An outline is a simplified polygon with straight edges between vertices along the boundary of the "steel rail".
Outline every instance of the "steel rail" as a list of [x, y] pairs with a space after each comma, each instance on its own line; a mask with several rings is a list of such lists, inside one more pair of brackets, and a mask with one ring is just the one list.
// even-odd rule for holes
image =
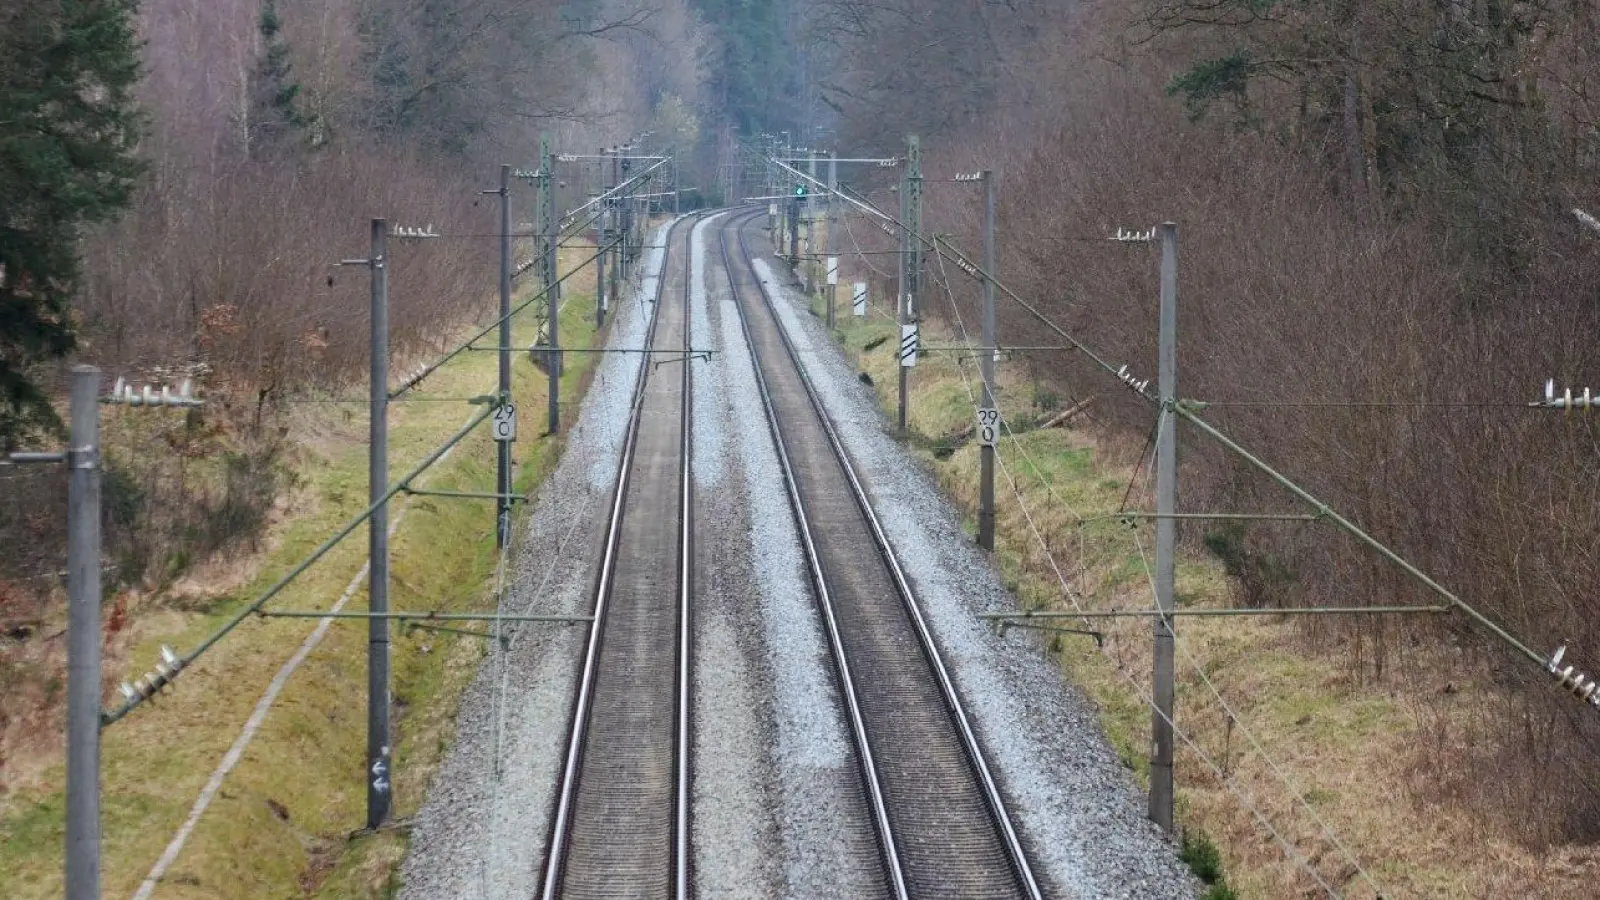
[[[641, 365], [630, 407], [629, 421], [620, 462], [595, 591], [595, 604], [572, 719], [571, 731], [547, 848], [544, 879], [540, 895], [544, 900], [557, 900], [562, 890], [565, 861], [572, 825], [584, 749], [599, 670], [599, 657], [619, 553], [623, 519], [651, 368]], [[667, 237], [645, 345], [653, 344], [667, 281], [667, 267], [673, 235], [694, 217], [690, 216], [673, 223]], [[675, 867], [681, 872], [687, 869], [687, 857], [680, 859]], [[686, 765], [689, 752], [686, 745], [679, 748]], [[677, 799], [678, 806], [687, 806], [687, 796]], [[691, 562], [685, 558], [680, 564], [685, 569]], [[685, 407], [690, 399], [685, 394]]]
[[[874, 536], [878, 552], [891, 574], [924, 653], [938, 681], [941, 694], [953, 718], [963, 746], [1020, 883], [1029, 897], [1039, 900], [1042, 895], [1000, 791], [986, 761], [979, 742], [908, 579], [835, 428], [787, 332], [776, 318], [775, 301], [760, 279], [755, 279], [759, 293], [774, 313], [777, 332], [831, 446], [834, 455], [851, 486], [853, 497]], [[797, 507], [797, 517], [804, 517], [787, 458], [784, 454], [785, 477]], [[763, 399], [776, 436], [776, 419], [762, 382]], [[813, 566], [818, 565], [806, 525], [802, 525]], [[840, 655], [841, 674], [846, 671], [842, 644], [835, 641], [835, 653]], [[741, 255], [749, 257], [742, 231], [738, 232]], [[813, 576], [821, 582], [819, 567]], [[752, 356], [758, 352], [751, 341]]]
[[[757, 388], [777, 453], [785, 486], [797, 526], [839, 675], [841, 692], [857, 750], [879, 840], [896, 900], [908, 900], [909, 894], [889, 812], [886, 794], [870, 744], [858, 693], [845, 650], [832, 595], [823, 574], [822, 562], [813, 536], [803, 500], [764, 374], [756, 357], [756, 345], [733, 273], [733, 255], [728, 251], [726, 230], [763, 214], [752, 214], [729, 222], [718, 230], [719, 246], [745, 340], [750, 349]], [[740, 252], [744, 252], [744, 242], [740, 239]]]
[[[691, 604], [693, 593], [692, 513], [693, 509], [692, 471], [692, 363], [686, 356], [681, 366], [680, 459], [679, 593], [678, 602], [679, 621], [677, 680], [677, 732], [675, 817], [674, 900], [690, 900], [690, 835], [692, 738], [692, 637]], [[694, 224], [687, 229], [684, 253], [685, 260], [682, 341], [684, 353], [689, 354], [693, 320], [690, 289], [693, 263]], [[665, 285], [667, 260], [664, 255], [660, 285]], [[691, 216], [691, 221], [699, 222], [700, 216]]]

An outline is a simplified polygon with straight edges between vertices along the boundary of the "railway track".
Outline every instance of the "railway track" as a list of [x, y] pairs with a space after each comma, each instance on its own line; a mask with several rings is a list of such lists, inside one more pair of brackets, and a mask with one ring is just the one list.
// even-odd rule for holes
[[773, 308], [774, 301], [753, 270], [745, 243], [745, 228], [760, 216], [730, 215], [719, 229], [719, 249], [755, 364], [758, 385], [808, 563], [879, 842], [889, 897], [1039, 898], [1040, 890], [996, 783], [910, 585], [872, 509], [871, 503]]
[[[849, 886], [850, 897], [1038, 898], [1041, 894], [1006, 807], [900, 564], [748, 257], [743, 229], [758, 217], [734, 213], [717, 228], [721, 260], [755, 365], [756, 381], [817, 599], [878, 848], [881, 883]], [[595, 604], [545, 858], [541, 898], [692, 897], [690, 814], [693, 531], [689, 277], [691, 218], [671, 228], [646, 343], [652, 349], [636, 386], [594, 590]]]
[[[594, 618], [585, 652], [545, 860], [542, 898], [689, 897], [690, 662], [692, 581], [691, 367], [689, 363], [688, 240], [693, 219], [684, 219], [669, 230], [646, 343], [655, 352], [645, 356], [635, 392], [595, 586]], [[682, 265], [674, 267], [674, 252], [682, 255]]]

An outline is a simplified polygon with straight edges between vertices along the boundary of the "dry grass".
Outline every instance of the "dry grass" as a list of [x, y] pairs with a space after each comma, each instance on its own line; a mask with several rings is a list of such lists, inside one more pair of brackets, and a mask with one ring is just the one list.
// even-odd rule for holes
[[[1178, 724], [1221, 772], [1214, 771], [1193, 747], [1179, 744], [1179, 818], [1185, 831], [1204, 833], [1220, 847], [1229, 884], [1242, 898], [1320, 897], [1308, 865], [1345, 897], [1373, 897], [1373, 891], [1305, 807], [1309, 805], [1389, 898], [1579, 896], [1600, 872], [1600, 851], [1565, 845], [1541, 853], [1516, 842], [1513, 822], [1487, 821], [1462, 796], [1473, 771], [1469, 748], [1440, 745], [1451, 736], [1471, 735], [1482, 709], [1504, 700], [1478, 660], [1456, 646], [1437, 652], [1410, 645], [1383, 680], [1374, 679], [1341, 642], [1280, 617], [1180, 619]], [[1135, 534], [1150, 553], [1154, 537], [1148, 524], [1136, 532], [1116, 521], [1081, 522], [1119, 509], [1137, 466], [1134, 447], [1089, 428], [1034, 430], [1002, 444], [1000, 456], [1017, 481], [1015, 493], [999, 475], [997, 560], [1006, 581], [1026, 608], [1071, 609], [1050, 558], [1090, 608], [1148, 608], [1151, 588]], [[1105, 631], [1104, 653], [1087, 638], [1065, 634], [1050, 642], [1065, 673], [1099, 705], [1104, 730], [1126, 766], [1142, 781], [1148, 773], [1150, 640], [1148, 620], [1094, 620], [1090, 627]], [[956, 438], [973, 415], [959, 371], [947, 358], [936, 358], [912, 370], [911, 443], [970, 518], [976, 515], [977, 448]], [[1179, 565], [1177, 590], [1180, 606], [1238, 606], [1237, 588], [1189, 528]], [[874, 381], [887, 414], [895, 404], [895, 365], [890, 341], [868, 352], [861, 348], [895, 328], [882, 317], [865, 321], [841, 318], [840, 339]], [[1012, 366], [1002, 368], [1001, 406], [1011, 420], [1023, 420], [1049, 398]], [[955, 341], [945, 326], [924, 323], [925, 344]], [[1150, 508], [1141, 473], [1126, 508]], [[1249, 812], [1252, 804], [1293, 850], [1286, 850]], [[1237, 715], [1227, 716], [1201, 671]], [[1024, 503], [1044, 543], [1035, 537], [1022, 510]]]
[[[351, 836], [364, 819], [365, 627], [338, 623], [296, 673], [157, 892], [156, 897], [281, 896], [371, 897], [388, 895], [404, 845], [403, 833]], [[312, 620], [250, 621], [195, 664], [166, 695], [106, 731], [104, 751], [104, 885], [108, 895], [130, 895], [165, 846], [271, 677], [314, 627]], [[195, 610], [136, 620], [125, 659], [107, 665], [109, 680], [149, 668], [161, 642], [186, 649], [365, 505], [365, 415], [361, 407], [321, 407], [304, 414], [301, 471], [306, 485], [249, 582]], [[493, 511], [487, 502], [414, 497], [392, 545], [391, 606], [396, 609], [480, 609], [492, 602], [487, 583], [493, 569]], [[394, 659], [396, 717], [395, 816], [401, 823], [416, 810], [430, 776], [451, 741], [456, 699], [483, 651], [477, 639], [418, 633], [396, 636]], [[60, 895], [62, 821], [61, 770], [57, 762], [31, 787], [11, 792], [0, 809], [0, 895], [23, 898]], [[391, 409], [391, 472], [403, 472], [463, 423], [470, 410], [462, 403], [398, 403]], [[273, 602], [276, 609], [325, 609], [341, 593], [364, 559], [365, 543], [358, 534], [340, 545]], [[430, 475], [428, 486], [462, 490], [492, 490], [493, 454], [487, 432], [480, 429]], [[424, 390], [440, 397], [482, 393], [493, 383], [494, 355], [469, 352], [430, 378]], [[562, 440], [546, 438], [525, 417], [519, 445], [518, 489], [528, 490], [554, 466]], [[592, 338], [592, 301], [581, 273], [563, 317], [564, 344], [585, 347]], [[542, 395], [543, 377], [518, 357], [513, 390], [526, 402]], [[593, 355], [574, 355], [563, 387], [574, 402]], [[515, 329], [519, 345], [532, 340], [532, 317], [523, 316]]]

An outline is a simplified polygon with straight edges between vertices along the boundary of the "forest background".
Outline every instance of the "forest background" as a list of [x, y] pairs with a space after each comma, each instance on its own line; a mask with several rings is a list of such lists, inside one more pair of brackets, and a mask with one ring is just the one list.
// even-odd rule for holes
[[[329, 265], [359, 250], [369, 215], [486, 236], [494, 218], [480, 196], [501, 162], [531, 163], [541, 132], [563, 150], [605, 147], [644, 131], [673, 136], [687, 182], [718, 203], [738, 137], [786, 130], [802, 144], [891, 156], [918, 133], [930, 177], [990, 167], [1001, 177], [1001, 270], [1006, 281], [1104, 355], [1153, 372], [1154, 320], [1147, 264], [1098, 242], [1112, 227], [1175, 220], [1183, 227], [1182, 394], [1212, 402], [1215, 421], [1430, 572], [1438, 573], [1536, 648], [1570, 642], [1583, 666], [1600, 669], [1598, 435], [1592, 419], [1559, 422], [1523, 408], [1549, 378], [1580, 386], [1600, 369], [1600, 235], [1572, 210], [1600, 208], [1600, 10], [1586, 0], [616, 0], [0, 0], [0, 440], [12, 447], [50, 443], [66, 363], [84, 360], [132, 377], [197, 378], [210, 406], [107, 457], [108, 602], [133, 613], [199, 562], [252, 544], [294, 481], [290, 416], [296, 401], [350, 389], [366, 366], [365, 286]], [[1341, 655], [1357, 682], [1402, 681], [1419, 660], [1443, 659], [1496, 685], [1492, 703], [1435, 731], [1456, 761], [1420, 801], [1465, 805], [1509, 838], [1535, 847], [1600, 838], [1595, 717], [1465, 626], [1371, 621], [1308, 628], [1307, 649]], [[1, 789], [9, 776], [7, 750], [26, 735], [59, 733], [59, 659], [29, 645], [59, 610], [64, 537], [58, 473], [0, 473]], [[1223, 558], [1248, 604], [1427, 602], [1405, 576], [1359, 548], [1312, 530], [1256, 529], [1185, 533]], [[434, 241], [400, 262], [391, 321], [398, 353], [424, 353], [447, 329], [483, 312], [494, 281], [493, 239]], [[1282, 499], [1210, 444], [1182, 435], [1186, 507], [1266, 510]], [[1149, 436], [1149, 412], [1071, 358], [1034, 371], [1074, 401], [1094, 397], [1095, 428], [1136, 448]], [[928, 225], [973, 247], [977, 210], [969, 193], [929, 191]], [[1025, 326], [1018, 310], [1002, 311], [1001, 331]]]

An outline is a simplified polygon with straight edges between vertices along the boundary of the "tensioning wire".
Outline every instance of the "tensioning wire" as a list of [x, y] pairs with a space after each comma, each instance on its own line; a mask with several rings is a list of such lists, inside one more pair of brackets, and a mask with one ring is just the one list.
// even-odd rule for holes
[[[1197, 672], [1225, 711], [1228, 717], [1243, 731], [1258, 754], [1262, 756], [1282, 784], [1309, 813], [1330, 841], [1350, 862], [1380, 897], [1383, 895], [1381, 890], [1355, 857], [1321, 817], [1316, 813], [1297, 786], [1286, 776], [1274, 760], [1269, 756], [1246, 724], [1221, 695], [1215, 685], [1200, 666], [1190, 650], [1184, 644], [1183, 649], [1186, 662]], [[970, 343], [971, 339], [962, 317], [941, 258], [940, 263], [940, 275], [934, 279], [943, 288], [949, 300], [964, 342]], [[969, 398], [976, 410], [977, 399], [971, 383], [964, 366], [958, 363], [958, 370]], [[1146, 445], [1146, 450], [1141, 453], [1141, 460], [1150, 447], [1158, 443], [1162, 433], [1162, 417], [1158, 416], [1150, 438]], [[1154, 588], [1153, 575], [1144, 552], [1143, 545], [1136, 532], [1133, 537], [1137, 543], [1153, 592]], [[1026, 502], [1012, 480], [1012, 488], [1018, 503], [1026, 510]], [[1002, 423], [1012, 440], [1020, 445], [1008, 423], [1002, 416]], [[1137, 464], [1127, 490], [1131, 494], [1139, 472]], [[1171, 627], [1170, 616], [1161, 616], [1162, 620], [1166, 623], [1169, 633], [1176, 635], [1176, 630]], [[1060, 570], [1047, 546], [1044, 551], [1051, 556], [1052, 567], [1059, 574]], [[1171, 719], [1157, 709], [1158, 714], [1171, 726]], [[1316, 872], [1312, 870], [1312, 876], [1326, 887]], [[1155, 460], [1155, 454], [1150, 454], [1150, 463], [1153, 468]], [[1066, 591], [1065, 579], [1061, 578], [1061, 584]], [[1081, 519], [1069, 506], [1069, 512]], [[1030, 513], [1027, 517], [1031, 525], [1032, 518]], [[1152, 708], [1156, 709], [1152, 697]], [[1124, 507], [1127, 501], [1126, 496], [1123, 502]], [[1175, 639], [1174, 644], [1182, 643]], [[997, 451], [996, 458], [1000, 457]], [[1071, 595], [1068, 589], [1069, 599]]]

